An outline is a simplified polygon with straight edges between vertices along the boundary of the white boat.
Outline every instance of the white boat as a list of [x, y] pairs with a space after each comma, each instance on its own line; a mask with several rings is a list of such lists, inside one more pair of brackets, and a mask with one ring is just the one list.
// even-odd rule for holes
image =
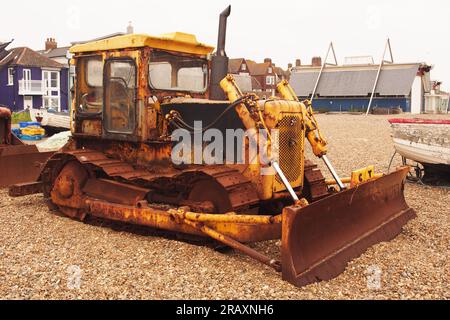
[[50, 112], [46, 109], [30, 109], [30, 115], [33, 122], [40, 122], [43, 127], [49, 127], [58, 131], [63, 131], [70, 130], [70, 117], [69, 113], [56, 112]]
[[450, 186], [450, 120], [435, 120], [413, 119], [390, 119], [393, 130], [393, 138], [394, 146], [398, 154], [402, 156], [404, 165], [408, 165], [408, 160], [412, 160], [415, 164], [411, 164], [414, 174], [411, 173], [410, 180], [416, 181], [437, 186]]
[[450, 120], [435, 120], [413, 119], [393, 119], [389, 120], [393, 129], [393, 140], [396, 151], [403, 157], [423, 164], [438, 165], [450, 165]]

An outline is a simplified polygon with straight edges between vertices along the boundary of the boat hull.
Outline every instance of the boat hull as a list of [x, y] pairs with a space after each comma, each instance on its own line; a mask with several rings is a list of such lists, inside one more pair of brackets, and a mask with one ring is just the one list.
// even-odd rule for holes
[[403, 157], [423, 164], [436, 165], [450, 165], [450, 121], [445, 120], [441, 121], [430, 120], [402, 119], [394, 119], [390, 120], [393, 130], [393, 140], [396, 151]]

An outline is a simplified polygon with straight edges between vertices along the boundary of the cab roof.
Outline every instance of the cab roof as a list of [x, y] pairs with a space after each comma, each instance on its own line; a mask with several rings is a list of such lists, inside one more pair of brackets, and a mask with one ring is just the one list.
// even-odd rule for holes
[[117, 50], [131, 48], [149, 47], [159, 49], [198, 55], [206, 55], [213, 52], [214, 47], [198, 42], [195, 35], [179, 32], [164, 34], [160, 36], [152, 36], [144, 34], [129, 34], [83, 44], [76, 45], [70, 48], [70, 52], [75, 54], [80, 53], [100, 51]]

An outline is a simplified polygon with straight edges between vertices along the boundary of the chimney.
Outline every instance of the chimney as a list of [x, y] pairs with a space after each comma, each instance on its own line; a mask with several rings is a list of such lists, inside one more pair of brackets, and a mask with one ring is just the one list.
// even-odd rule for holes
[[57, 47], [57, 43], [55, 39], [53, 38], [47, 38], [45, 44], [45, 51], [50, 51], [48, 50], [56, 49]]
[[322, 66], [322, 61], [321, 57], [313, 57], [312, 60], [312, 66], [314, 67], [318, 67]]
[[127, 27], [127, 34], [132, 34], [134, 33], [134, 29], [132, 25], [132, 23], [130, 20]]
[[296, 59], [295, 65], [296, 67], [300, 67], [301, 65], [301, 60], [300, 59]]
[[288, 66], [288, 70], [292, 69], [293, 66], [292, 63], [289, 63]]
[[265, 58], [264, 61], [264, 63], [272, 63], [272, 59], [270, 58]]

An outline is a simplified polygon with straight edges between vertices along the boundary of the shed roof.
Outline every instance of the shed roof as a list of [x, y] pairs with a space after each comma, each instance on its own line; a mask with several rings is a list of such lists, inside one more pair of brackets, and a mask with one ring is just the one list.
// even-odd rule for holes
[[199, 55], [206, 55], [213, 52], [214, 47], [198, 42], [194, 35], [180, 32], [173, 33], [158, 36], [153, 36], [142, 34], [129, 34], [96, 41], [83, 44], [77, 44], [70, 49], [70, 53], [77, 53], [112, 50], [131, 48], [148, 47], [172, 51], [181, 52]]
[[[327, 67], [323, 73], [316, 93], [321, 96], [337, 97], [340, 96], [366, 96], [371, 93], [375, 82], [378, 69], [378, 65], [351, 67], [347, 66]], [[421, 63], [413, 63], [411, 64], [392, 64], [383, 66], [375, 93], [384, 96], [406, 96], [410, 94], [412, 85]], [[293, 70], [290, 80], [291, 85], [298, 96], [305, 97], [311, 95], [320, 72], [320, 68], [310, 67], [301, 67]]]

